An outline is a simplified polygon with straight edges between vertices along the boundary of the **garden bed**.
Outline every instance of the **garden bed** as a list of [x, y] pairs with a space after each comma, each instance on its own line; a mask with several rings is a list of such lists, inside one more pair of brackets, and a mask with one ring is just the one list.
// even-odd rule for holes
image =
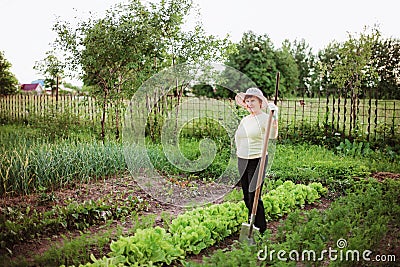
[[[66, 200], [71, 199], [81, 202], [92, 200], [94, 201], [105, 195], [118, 197], [121, 192], [125, 194], [133, 194], [141, 198], [146, 204], [143, 209], [137, 212], [140, 216], [155, 215], [155, 220], [153, 226], [163, 226], [163, 220], [162, 213], [169, 213], [173, 219], [179, 214], [185, 211], [183, 208], [158, 202], [141, 190], [134, 180], [130, 176], [118, 177], [114, 176], [104, 180], [98, 181], [93, 181], [87, 184], [80, 184], [74, 187], [66, 188], [51, 192], [51, 198], [44, 192], [23, 196], [8, 198], [2, 198], [0, 201], [0, 208], [30, 207], [42, 212], [48, 211], [55, 205], [66, 205]], [[65, 230], [57, 233], [43, 233], [40, 237], [24, 242], [16, 243], [12, 248], [12, 253], [11, 258], [16, 263], [24, 257], [27, 263], [33, 262], [35, 257], [46, 252], [50, 248], [56, 246], [60, 246], [67, 240], [71, 240], [82, 235], [82, 231], [78, 230], [70, 231]], [[185, 261], [201, 263], [204, 257], [212, 255], [215, 251], [223, 249], [229, 251], [237, 242], [239, 233], [235, 233], [212, 246], [205, 249], [196, 255], [192, 254], [187, 255]], [[99, 224], [88, 227], [84, 232], [93, 235], [120, 227], [128, 229], [134, 226], [132, 220], [128, 219], [121, 221], [115, 220], [108, 224]], [[379, 248], [379, 252], [386, 253], [390, 252], [399, 255], [399, 251], [393, 251], [393, 248], [400, 248], [400, 241], [398, 238], [399, 229], [392, 228], [381, 242]], [[327, 209], [332, 201], [332, 199], [322, 198], [320, 201], [304, 206], [304, 210], [316, 209], [321, 210]], [[95, 247], [87, 252], [92, 254], [98, 259], [110, 252], [109, 247], [109, 242], [104, 248], [100, 250]], [[371, 176], [381, 181], [387, 178], [399, 179], [400, 175], [385, 172], [371, 174]], [[278, 226], [284, 221], [286, 215], [280, 220], [273, 220], [268, 223], [268, 228], [271, 232], [273, 237], [277, 230]], [[8, 253], [4, 248], [1, 253]], [[118, 237], [113, 235], [112, 240]]]
[[[51, 192], [44, 192], [14, 197], [0, 198], [0, 209], [24, 209], [28, 206], [32, 210], [42, 213], [49, 211], [56, 205], [62, 206], [66, 206], [68, 201], [72, 199], [79, 203], [90, 201], [96, 201], [105, 196], [110, 196], [109, 202], [112, 202], [119, 198], [129, 195], [133, 195], [142, 200], [143, 206], [138, 212], [139, 216], [156, 214], [155, 224], [162, 224], [162, 219], [159, 215], [163, 212], [170, 213], [173, 217], [182, 212], [183, 208], [163, 203], [153, 199], [139, 187], [132, 177], [126, 175], [122, 177], [115, 176], [99, 181], [95, 181], [85, 184], [78, 184], [73, 187], [59, 189]], [[0, 249], [1, 255], [10, 254], [12, 251], [11, 258], [14, 259], [20, 257], [24, 257], [29, 261], [33, 261], [33, 256], [41, 254], [54, 245], [62, 244], [64, 240], [72, 239], [82, 234], [82, 230], [69, 230], [65, 229], [55, 233], [51, 233], [45, 232], [40, 234], [40, 237], [15, 243], [8, 252], [5, 248]], [[108, 226], [106, 222], [88, 227], [84, 231], [92, 234], [104, 231], [120, 226], [126, 229], [131, 228], [133, 223], [129, 217], [122, 221], [114, 220]], [[93, 251], [94, 255], [99, 256], [99, 252]], [[105, 249], [109, 249], [107, 245]]]
[[[137, 211], [138, 218], [144, 218], [148, 216], [154, 216], [154, 221], [146, 227], [164, 226], [165, 218], [172, 219], [184, 212], [183, 208], [158, 202], [141, 190], [134, 180], [130, 176], [118, 177], [114, 176], [104, 180], [91, 182], [87, 184], [79, 184], [72, 187], [56, 190], [50, 193], [45, 191], [25, 196], [3, 198], [0, 202], [2, 209], [24, 209], [28, 206], [32, 210], [43, 213], [47, 212], [53, 209], [54, 205], [66, 207], [72, 199], [79, 203], [84, 203], [88, 201], [96, 201], [107, 195], [110, 202], [116, 201], [129, 195], [133, 195], [138, 199], [142, 200], [142, 204]], [[86, 235], [91, 236], [109, 231], [114, 232], [114, 234], [108, 235], [109, 239], [103, 247], [95, 246], [86, 251], [88, 255], [93, 254], [96, 258], [100, 258], [110, 252], [109, 244], [112, 240], [116, 240], [120, 234], [133, 235], [129, 229], [133, 229], [138, 222], [133, 219], [128, 215], [120, 220], [111, 220], [93, 224], [84, 229], [61, 229], [57, 232], [48, 232], [44, 231], [38, 234], [35, 238], [23, 240], [22, 242], [15, 242], [12, 246], [7, 249], [2, 249], [2, 254], [10, 254], [11, 260], [17, 264], [21, 262], [36, 264], [36, 258], [49, 250], [62, 246], [67, 242]], [[186, 258], [200, 261], [203, 255], [206, 255], [217, 249], [226, 248], [234, 244], [238, 237], [236, 232], [213, 245], [201, 251], [197, 254], [189, 253]], [[312, 205], [304, 206], [308, 208], [327, 205], [328, 201], [324, 201]], [[272, 230], [277, 222], [273, 221], [268, 227]], [[112, 230], [117, 228], [125, 230], [119, 232]], [[169, 214], [167, 218], [162, 214]]]

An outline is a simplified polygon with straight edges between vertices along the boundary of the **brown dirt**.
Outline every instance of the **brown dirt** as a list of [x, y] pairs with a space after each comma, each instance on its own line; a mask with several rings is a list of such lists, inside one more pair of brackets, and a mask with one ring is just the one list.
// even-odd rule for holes
[[382, 172], [376, 172], [371, 175], [372, 177], [377, 179], [379, 181], [383, 181], [385, 179], [400, 179], [400, 174], [398, 173]]
[[[20, 196], [0, 198], [0, 212], [6, 208], [20, 208], [24, 209], [29, 206], [32, 211], [34, 209], [39, 212], [44, 212], [50, 210], [55, 205], [63, 206], [67, 205], [68, 201], [74, 200], [80, 203], [86, 201], [91, 200], [95, 201], [105, 196], [125, 197], [130, 194], [139, 197], [148, 203], [147, 208], [139, 212], [139, 215], [157, 214], [156, 224], [161, 225], [161, 212], [169, 212], [172, 217], [176, 217], [179, 213], [183, 211], [183, 208], [158, 202], [145, 193], [130, 176], [126, 176], [120, 177], [114, 176], [101, 181], [95, 181], [85, 184], [79, 184], [50, 192], [43, 192]], [[15, 244], [11, 249], [13, 259], [22, 256], [31, 261], [34, 255], [40, 255], [54, 245], [61, 244], [65, 238], [69, 239], [81, 235], [81, 231], [77, 230], [71, 230], [55, 233], [57, 234], [44, 233], [41, 237]], [[114, 221], [107, 229], [102, 225], [94, 225], [85, 230], [85, 232], [95, 233], [115, 228], [122, 223]], [[132, 227], [132, 222], [128, 219], [123, 225], [124, 229], [128, 229]], [[0, 248], [0, 254], [8, 254], [6, 250]], [[101, 256], [98, 253], [94, 252], [94, 256]]]
[[[147, 209], [140, 212], [140, 215], [157, 214], [156, 224], [162, 225], [161, 212], [166, 212], [171, 214], [173, 218], [185, 210], [184, 208], [163, 203], [153, 199], [137, 185], [133, 178], [129, 178], [129, 176], [115, 176], [99, 181], [92, 181], [86, 184], [79, 184], [50, 192], [30, 194], [25, 196], [7, 197], [0, 199], [0, 212], [7, 207], [29, 207], [35, 209], [39, 212], [49, 210], [55, 205], [66, 205], [67, 200], [74, 200], [80, 202], [87, 200], [96, 200], [105, 195], [120, 195], [125, 196], [129, 194], [139, 196], [148, 203]], [[81, 231], [66, 231], [53, 234], [45, 234], [41, 237], [21, 243], [15, 244], [11, 249], [13, 253], [12, 258], [20, 256], [26, 257], [28, 261], [33, 259], [33, 255], [40, 255], [52, 246], [56, 244], [62, 244], [63, 238], [72, 238], [81, 235]], [[206, 249], [197, 255], [189, 255], [187, 260], [201, 263], [204, 256], [211, 255], [216, 249], [229, 249], [238, 239], [238, 232], [215, 245]], [[397, 248], [396, 255], [400, 254], [399, 250], [400, 246], [400, 241], [394, 237], [399, 235], [394, 235], [388, 234], [382, 242], [382, 252], [389, 251], [393, 248]], [[322, 210], [328, 208], [332, 200], [330, 199], [324, 199], [314, 204], [305, 206], [305, 209], [317, 208]], [[371, 176], [381, 181], [386, 178], [400, 179], [400, 174], [396, 174], [384, 172], [372, 174]], [[268, 222], [268, 227], [274, 235], [277, 231], [280, 221]], [[101, 225], [96, 225], [87, 229], [88, 232], [94, 233], [107, 230]], [[132, 228], [132, 223], [128, 220], [122, 225], [126, 229]], [[122, 224], [119, 222], [113, 222], [108, 229], [115, 227]], [[8, 252], [0, 249], [0, 255]], [[97, 252], [93, 251], [96, 257], [101, 255]], [[48, 201], [43, 201], [45, 197]], [[397, 233], [400, 229], [396, 229]]]

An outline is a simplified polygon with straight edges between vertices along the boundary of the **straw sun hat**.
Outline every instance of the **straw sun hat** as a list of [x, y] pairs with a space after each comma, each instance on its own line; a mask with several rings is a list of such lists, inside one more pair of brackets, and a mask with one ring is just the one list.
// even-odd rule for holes
[[266, 98], [264, 96], [261, 90], [257, 88], [248, 88], [245, 93], [243, 92], [237, 94], [235, 98], [236, 103], [244, 108], [246, 108], [245, 97], [248, 96], [252, 96], [256, 97], [260, 99], [262, 103], [261, 108], [266, 108], [268, 104], [268, 102]]

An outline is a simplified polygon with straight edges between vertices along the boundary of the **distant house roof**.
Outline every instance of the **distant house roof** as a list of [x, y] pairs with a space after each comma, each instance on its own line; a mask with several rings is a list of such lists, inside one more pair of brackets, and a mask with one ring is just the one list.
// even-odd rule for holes
[[21, 86], [21, 90], [25, 91], [29, 91], [40, 90], [41, 92], [42, 88], [41, 85], [38, 83], [33, 83], [31, 84], [22, 84]]
[[43, 87], [38, 83], [33, 83], [29, 84], [21, 84], [21, 91], [27, 93], [41, 94], [43, 91]]

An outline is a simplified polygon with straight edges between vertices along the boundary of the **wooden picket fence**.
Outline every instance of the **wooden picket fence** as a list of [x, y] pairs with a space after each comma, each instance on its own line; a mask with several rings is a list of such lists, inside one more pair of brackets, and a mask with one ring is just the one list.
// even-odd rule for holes
[[[355, 99], [347, 98], [331, 93], [314, 97], [301, 96], [294, 98], [282, 99], [278, 100], [280, 129], [280, 137], [285, 138], [290, 133], [297, 130], [301, 135], [306, 126], [323, 126], [326, 136], [336, 135], [341, 137], [362, 136], [368, 141], [379, 140], [398, 140], [400, 135], [400, 100], [379, 100], [371, 96]], [[16, 94], [18, 95], [0, 96], [0, 119], [7, 122], [18, 121], [28, 122], [33, 118], [50, 116], [73, 116], [82, 125], [99, 128], [101, 119], [101, 108], [93, 98], [83, 96], [61, 95], [57, 98], [49, 95], [32, 95]], [[214, 112], [213, 119], [222, 120], [227, 118], [226, 114], [237, 108], [233, 100], [227, 99], [213, 101], [202, 98], [181, 98], [179, 109], [183, 116], [190, 116], [194, 118], [202, 116], [208, 112]], [[169, 96], [152, 111], [161, 114], [173, 111], [172, 103], [176, 103], [174, 96]], [[111, 105], [108, 109], [106, 123], [107, 127], [113, 127], [115, 117]], [[198, 131], [191, 123], [191, 131]]]

